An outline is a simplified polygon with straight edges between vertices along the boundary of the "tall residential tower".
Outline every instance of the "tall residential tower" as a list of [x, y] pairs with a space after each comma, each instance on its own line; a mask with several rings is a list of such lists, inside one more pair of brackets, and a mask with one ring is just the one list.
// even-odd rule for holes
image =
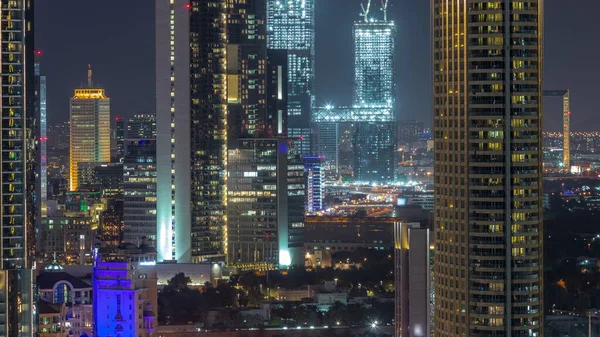
[[70, 103], [70, 191], [75, 191], [79, 188], [78, 177], [78, 167], [79, 163], [101, 162], [110, 162], [110, 99], [106, 95], [104, 89], [94, 87], [92, 80], [92, 70], [88, 67], [88, 74], [87, 87], [76, 89]]
[[33, 36], [33, 14], [32, 1], [17, 0], [0, 2], [1, 39], [2, 51], [0, 58], [1, 100], [0, 111], [2, 118], [2, 153], [0, 160], [1, 198], [0, 224], [2, 228], [0, 235], [2, 243], [0, 251], [0, 335], [11, 337], [30, 337], [33, 333], [33, 292], [32, 267], [34, 263], [35, 235], [37, 196], [35, 187], [37, 161], [35, 155], [37, 119], [35, 105], [35, 90]]
[[458, 1], [432, 0], [435, 167], [435, 337], [460, 336], [480, 337], [487, 336], [543, 336], [542, 194], [541, 120], [542, 116], [542, 42], [543, 0]]

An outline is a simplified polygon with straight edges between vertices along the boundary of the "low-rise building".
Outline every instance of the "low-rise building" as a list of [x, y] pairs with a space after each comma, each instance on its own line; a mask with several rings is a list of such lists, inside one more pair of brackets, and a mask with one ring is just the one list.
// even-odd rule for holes
[[93, 219], [88, 212], [65, 212], [52, 216], [41, 218], [40, 225], [39, 243], [40, 257], [43, 261], [48, 261], [55, 260], [64, 264], [80, 264], [91, 263], [91, 253], [94, 240], [94, 223]]
[[65, 315], [65, 304], [55, 304], [49, 303], [43, 300], [39, 300], [37, 303], [38, 323], [38, 329], [39, 337], [62, 337], [67, 335], [67, 329], [64, 321]]
[[157, 294], [156, 249], [143, 245], [137, 248], [133, 245], [125, 244], [116, 249], [96, 251], [94, 259], [93, 284], [94, 310], [94, 337], [124, 336], [125, 331], [129, 336], [144, 337], [155, 337], [157, 322]]
[[325, 312], [329, 310], [329, 308], [337, 303], [340, 303], [346, 305], [348, 304], [348, 293], [344, 292], [327, 292], [323, 293], [319, 292], [314, 295], [314, 299], [320, 310]]
[[331, 254], [342, 251], [354, 251], [358, 249], [365, 249], [384, 250], [393, 248], [393, 227], [394, 223], [405, 221], [403, 218], [391, 217], [380, 217], [358, 216], [347, 217], [335, 216], [307, 216], [305, 222], [304, 234], [305, 240], [305, 266], [310, 267], [331, 267]]
[[[59, 265], [54, 264], [46, 267], [44, 272], [40, 274], [36, 277], [36, 287], [39, 300], [54, 305], [64, 305], [64, 315], [61, 316], [64, 324], [74, 336], [79, 336], [85, 333], [91, 336], [93, 320], [92, 313], [92, 286], [81, 279], [64, 272]], [[42, 318], [40, 317], [40, 323]]]
[[189, 264], [181, 263], [163, 262], [156, 265], [158, 281], [158, 286], [163, 287], [168, 284], [168, 281], [178, 274], [182, 273], [191, 279], [189, 286], [194, 287], [203, 287], [207, 282], [216, 286], [218, 280], [222, 278], [222, 269], [220, 265], [216, 263], [205, 263]]

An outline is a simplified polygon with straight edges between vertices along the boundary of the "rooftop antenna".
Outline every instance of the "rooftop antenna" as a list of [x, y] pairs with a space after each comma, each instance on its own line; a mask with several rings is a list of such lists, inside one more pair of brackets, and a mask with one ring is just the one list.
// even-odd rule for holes
[[87, 76], [88, 80], [88, 87], [91, 88], [92, 88], [93, 84], [92, 86], [92, 71], [91, 66], [89, 63], [88, 66]]
[[361, 2], [361, 6], [362, 12], [360, 15], [364, 17], [365, 22], [368, 22], [368, 14], [370, 9], [371, 1], [372, 0], [367, 0], [367, 2], [366, 9], [363, 2]]
[[387, 12], [388, 0], [381, 0], [382, 7], [381, 10], [383, 11], [384, 21], [387, 21]]

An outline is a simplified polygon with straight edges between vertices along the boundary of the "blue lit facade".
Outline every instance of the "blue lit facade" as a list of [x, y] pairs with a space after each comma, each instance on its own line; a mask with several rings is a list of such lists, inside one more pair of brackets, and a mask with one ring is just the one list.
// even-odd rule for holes
[[311, 137], [310, 126], [311, 108], [314, 102], [314, 61], [315, 39], [314, 0], [267, 0], [267, 48], [288, 50], [288, 132], [291, 137], [297, 138], [298, 148], [301, 155], [308, 155], [311, 150]]
[[94, 337], [156, 337], [157, 318], [157, 275], [155, 263], [156, 254], [117, 255], [109, 255], [105, 257], [96, 251], [93, 273], [93, 297]]
[[309, 213], [317, 212], [323, 209], [323, 202], [325, 190], [325, 178], [324, 165], [325, 159], [322, 155], [317, 157], [311, 156], [307, 156], [303, 158], [304, 162], [306, 180], [307, 196], [306, 200], [307, 204], [306, 211]]
[[394, 170], [396, 154], [397, 130], [395, 113], [394, 74], [395, 35], [396, 29], [394, 22], [370, 19], [363, 21], [355, 22], [353, 31], [354, 39], [355, 83], [353, 108], [360, 109], [374, 109], [382, 112], [377, 114], [381, 117], [378, 121], [367, 121], [360, 123], [356, 123], [353, 137], [354, 149], [354, 179], [363, 182], [386, 183], [394, 180]]

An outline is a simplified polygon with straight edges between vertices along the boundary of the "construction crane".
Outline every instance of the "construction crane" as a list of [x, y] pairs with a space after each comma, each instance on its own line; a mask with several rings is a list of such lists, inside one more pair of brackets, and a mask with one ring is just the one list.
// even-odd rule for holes
[[557, 97], [562, 96], [563, 106], [563, 168], [568, 172], [570, 169], [570, 117], [571, 113], [570, 108], [570, 93], [569, 89], [564, 90], [543, 90], [543, 96], [548, 97]]
[[[364, 21], [367, 22], [369, 21], [368, 15], [370, 10], [372, 0], [367, 0], [366, 7], [364, 2], [361, 2], [361, 6], [362, 12], [360, 16], [364, 17]], [[388, 0], [381, 0], [381, 7], [380, 9], [383, 13], [383, 21], [387, 21], [387, 14]]]
[[360, 15], [364, 17], [365, 22], [368, 22], [368, 15], [370, 8], [371, 4], [371, 0], [368, 0], [365, 8], [364, 2], [361, 2], [361, 6], [362, 12]]
[[383, 13], [384, 21], [387, 21], [387, 12], [388, 0], [381, 0], [381, 6], [382, 4], [381, 10]]

